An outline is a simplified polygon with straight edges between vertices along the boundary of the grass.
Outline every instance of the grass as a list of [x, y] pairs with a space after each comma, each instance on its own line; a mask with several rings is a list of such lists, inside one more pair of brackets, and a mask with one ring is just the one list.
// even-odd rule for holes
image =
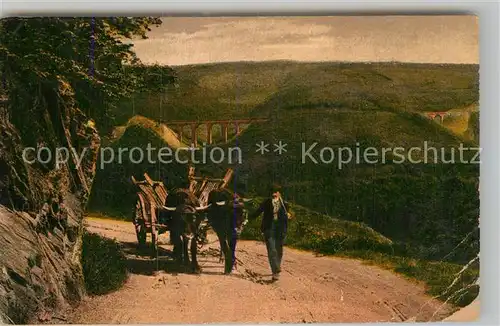
[[[394, 256], [377, 252], [362, 250], [357, 251], [347, 251], [337, 254], [340, 256], [361, 259], [366, 263], [375, 265], [393, 271], [410, 279], [422, 282], [427, 286], [427, 293], [432, 296], [442, 301], [446, 301], [456, 306], [463, 307], [471, 303], [479, 295], [479, 286], [473, 285], [479, 276], [479, 267], [477, 266], [470, 268], [459, 274], [463, 266], [458, 264], [436, 261], [428, 261], [400, 256]], [[452, 286], [451, 286], [457, 277], [458, 281]]]
[[[299, 205], [290, 203], [290, 212], [298, 218], [291, 221], [288, 230], [288, 244], [296, 246], [300, 248], [315, 251], [319, 250], [323, 253], [329, 253], [333, 254], [339, 251], [365, 249], [375, 250], [383, 252], [393, 252], [393, 242], [388, 238], [377, 232], [363, 223], [354, 222], [337, 219], [331, 217], [311, 210]], [[261, 235], [259, 221], [255, 220], [249, 222], [243, 232], [242, 237], [248, 239], [260, 239]], [[257, 208], [256, 204], [261, 202], [264, 199], [257, 196], [251, 205], [250, 210]]]
[[181, 143], [178, 138], [178, 135], [164, 124], [157, 122], [142, 116], [136, 115], [129, 119], [125, 125], [116, 127], [112, 136], [109, 140], [111, 142], [115, 142], [119, 140], [123, 135], [128, 128], [134, 126], [139, 126], [150, 131], [155, 133], [158, 138], [162, 139], [165, 143], [167, 145], [173, 149], [176, 149], [180, 147], [186, 147], [186, 144]]
[[479, 112], [471, 112], [470, 117], [468, 123], [468, 128], [466, 132], [466, 136], [471, 139], [475, 140], [478, 145], [479, 143], [480, 130], [479, 121]]
[[477, 103], [463, 108], [454, 109], [447, 111], [453, 114], [456, 113], [461, 114], [457, 116], [447, 116], [443, 122], [443, 126], [445, 127], [457, 135], [464, 137], [464, 139], [473, 140], [477, 143], [479, 143], [477, 137], [478, 130], [477, 117], [479, 108]]
[[105, 294], [117, 290], [125, 283], [127, 276], [126, 258], [118, 242], [104, 238], [96, 234], [85, 232], [83, 236], [82, 261], [83, 272], [87, 294], [98, 295]]
[[[365, 263], [375, 265], [402, 275], [410, 280], [422, 282], [426, 285], [428, 294], [442, 300], [460, 307], [466, 306], [478, 296], [479, 286], [471, 286], [479, 276], [479, 268], [477, 263], [463, 273], [459, 275], [463, 265], [440, 261], [428, 261], [407, 256], [406, 248], [377, 232], [365, 224], [338, 219], [315, 212], [299, 205], [291, 203], [290, 210], [294, 216], [289, 225], [286, 244], [293, 248], [305, 250], [327, 255], [334, 255], [340, 257], [359, 259]], [[126, 277], [124, 259], [117, 243], [111, 240], [104, 239], [94, 234], [86, 234], [84, 240], [84, 269], [87, 291], [94, 294], [102, 294], [119, 288], [123, 283]], [[260, 228], [260, 219], [249, 221], [242, 233], [241, 238], [248, 240], [262, 240]], [[255, 198], [250, 209], [254, 209], [263, 198]], [[456, 277], [457, 282], [450, 288]]]

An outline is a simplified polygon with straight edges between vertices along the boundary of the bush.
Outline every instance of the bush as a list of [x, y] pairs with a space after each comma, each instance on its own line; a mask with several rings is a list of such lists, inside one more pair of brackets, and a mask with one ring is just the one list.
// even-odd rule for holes
[[[297, 217], [289, 221], [286, 244], [300, 249], [311, 250], [325, 254], [333, 254], [344, 251], [351, 250], [370, 250], [380, 252], [389, 253], [393, 253], [393, 245], [392, 241], [366, 225], [362, 223], [341, 220], [315, 212], [298, 205], [290, 205], [290, 211]], [[261, 239], [260, 224], [260, 218], [248, 223], [241, 235], [243, 239], [251, 239], [256, 240]], [[253, 211], [259, 201], [257, 200], [249, 211]]]
[[118, 289], [123, 285], [127, 278], [126, 258], [119, 244], [114, 240], [104, 238], [96, 234], [85, 232], [83, 236], [82, 261], [83, 272], [85, 283], [87, 293], [98, 295], [108, 293]]

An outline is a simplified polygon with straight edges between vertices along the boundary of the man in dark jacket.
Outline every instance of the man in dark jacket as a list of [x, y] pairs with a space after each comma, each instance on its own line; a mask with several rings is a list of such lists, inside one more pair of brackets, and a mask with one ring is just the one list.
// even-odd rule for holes
[[288, 220], [292, 217], [288, 212], [288, 205], [282, 200], [280, 192], [281, 188], [277, 185], [273, 185], [270, 190], [270, 198], [263, 201], [259, 207], [248, 219], [254, 219], [263, 213], [263, 216], [261, 226], [261, 231], [263, 232], [267, 249], [269, 261], [273, 276], [273, 281], [278, 280], [281, 269], [281, 263], [283, 255], [283, 243], [286, 236]]

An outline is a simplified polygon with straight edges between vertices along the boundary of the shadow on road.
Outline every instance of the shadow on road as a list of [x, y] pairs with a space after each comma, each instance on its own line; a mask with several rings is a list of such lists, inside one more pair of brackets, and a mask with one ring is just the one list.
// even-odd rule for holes
[[[151, 258], [151, 249], [149, 246], [141, 247], [140, 248], [136, 242], [122, 242], [122, 249], [126, 256], [127, 262], [127, 267], [129, 272], [135, 274], [150, 276], [154, 275], [157, 271], [162, 271], [173, 275], [181, 273], [186, 274], [193, 274], [189, 267], [183, 266], [174, 261], [173, 254], [171, 250], [161, 247], [158, 248], [158, 259]], [[220, 266], [212, 264], [208, 265], [204, 265], [201, 273], [211, 275], [221, 275], [223, 272], [210, 271], [210, 269], [219, 268]], [[198, 253], [200, 263], [215, 263], [213, 261], [204, 259], [202, 258], [207, 256], [207, 253], [202, 251]]]
[[[166, 248], [160, 246], [158, 249], [158, 259], [151, 258], [151, 249], [149, 246], [141, 247], [135, 242], [122, 242], [122, 249], [126, 256], [128, 271], [133, 274], [153, 276], [160, 271], [173, 275], [182, 274], [193, 274], [189, 267], [183, 266], [174, 261], [172, 251]], [[218, 264], [211, 258], [218, 259], [221, 253], [216, 249], [212, 248], [207, 248], [198, 251], [198, 260], [202, 265], [202, 269], [201, 274], [206, 275], [219, 276], [224, 275], [223, 268], [223, 263]], [[269, 278], [273, 275], [261, 274], [249, 269], [243, 268], [240, 273], [233, 273], [229, 276], [240, 278], [262, 285], [267, 285], [276, 283]]]

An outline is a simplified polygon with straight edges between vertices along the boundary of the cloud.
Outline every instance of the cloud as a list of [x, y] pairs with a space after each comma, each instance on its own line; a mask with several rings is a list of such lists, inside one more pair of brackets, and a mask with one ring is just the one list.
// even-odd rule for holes
[[376, 16], [374, 17], [279, 17], [173, 18], [167, 18], [165, 24], [151, 33], [150, 39], [134, 41], [136, 51], [143, 62], [175, 65], [229, 61], [260, 61], [282, 59], [304, 61], [393, 61], [451, 63], [478, 63], [478, 37], [477, 22], [475, 16]]

